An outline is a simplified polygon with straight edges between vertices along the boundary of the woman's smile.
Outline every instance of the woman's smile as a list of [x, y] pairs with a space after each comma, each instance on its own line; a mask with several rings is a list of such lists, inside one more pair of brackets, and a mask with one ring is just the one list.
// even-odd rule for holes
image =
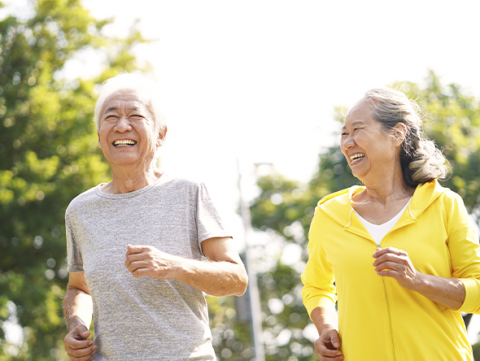
[[350, 166], [356, 165], [357, 164], [361, 162], [365, 157], [365, 153], [355, 153], [349, 157], [350, 159]]

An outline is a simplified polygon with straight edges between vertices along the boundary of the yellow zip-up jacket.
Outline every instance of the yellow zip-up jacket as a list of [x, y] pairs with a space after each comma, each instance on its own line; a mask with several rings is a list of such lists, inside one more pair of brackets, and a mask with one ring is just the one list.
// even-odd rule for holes
[[418, 185], [408, 207], [396, 224], [382, 240], [381, 247], [393, 247], [406, 251], [416, 269], [422, 273], [449, 278], [458, 278], [464, 283], [466, 291], [465, 301], [459, 310], [452, 310], [434, 302], [419, 293], [403, 288], [393, 278], [377, 276], [373, 266], [376, 244], [351, 207], [351, 197], [365, 188], [353, 187], [327, 196], [318, 203], [309, 233], [309, 260], [302, 275], [304, 303], [309, 314], [318, 306], [334, 309], [337, 296], [339, 329], [345, 361], [440, 361], [473, 360], [472, 350], [466, 338], [466, 332], [460, 312], [480, 313], [480, 249], [477, 236], [473, 229], [461, 197], [452, 191], [439, 185], [436, 180], [431, 182]]

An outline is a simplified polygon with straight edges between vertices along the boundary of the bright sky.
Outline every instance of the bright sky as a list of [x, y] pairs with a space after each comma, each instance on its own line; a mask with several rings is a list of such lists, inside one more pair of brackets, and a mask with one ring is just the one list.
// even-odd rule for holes
[[[480, 97], [480, 20], [480, 3], [476, 0], [406, 0], [398, 1], [372, 0], [367, 1], [269, 0], [201, 0], [141, 0], [129, 1], [107, 0], [84, 0], [84, 4], [96, 18], [115, 17], [115, 23], [107, 28], [109, 35], [125, 36], [135, 19], [139, 19], [143, 36], [157, 41], [137, 47], [135, 51], [139, 58], [150, 62], [163, 90], [164, 109], [169, 121], [168, 138], [161, 161], [168, 172], [189, 175], [205, 181], [219, 210], [240, 246], [244, 243], [242, 224], [236, 213], [238, 205], [237, 158], [245, 177], [246, 198], [250, 200], [255, 193], [254, 163], [272, 163], [275, 170], [293, 179], [308, 181], [315, 170], [319, 152], [338, 140], [331, 135], [339, 126], [333, 122], [333, 108], [338, 105], [351, 106], [368, 89], [401, 81], [422, 82], [430, 68], [440, 75], [444, 83], [456, 82], [476, 96]], [[68, 64], [63, 75], [67, 77], [89, 77], [101, 71], [101, 58], [90, 52], [85, 52]], [[280, 240], [257, 234], [254, 242], [266, 242], [265, 254], [274, 258], [283, 250], [282, 261], [294, 264], [300, 253], [292, 244], [284, 249]], [[10, 6], [0, 11], [0, 19], [10, 12], [26, 18], [30, 15], [28, 0], [5, 0]], [[19, 344], [22, 336], [13, 317], [8, 332], [12, 343]], [[476, 342], [480, 328], [480, 321], [475, 318], [469, 330], [470, 343]], [[263, 172], [274, 170], [264, 166]]]
[[[446, 82], [456, 82], [480, 96], [480, 73], [476, 70], [480, 62], [480, 23], [477, 18], [480, 8], [479, 1], [410, 1], [394, 2], [381, 0], [328, 2], [324, 1], [158, 1], [138, 0], [131, 2], [108, 0], [85, 0], [84, 4], [98, 18], [115, 17], [115, 24], [107, 29], [110, 34], [125, 35], [135, 18], [140, 20], [140, 27], [145, 37], [159, 40], [147, 45], [138, 46], [136, 52], [139, 57], [150, 62], [164, 91], [165, 111], [169, 120], [169, 138], [165, 147], [163, 161], [167, 170], [195, 176], [205, 180], [222, 213], [234, 224], [237, 196], [236, 184], [237, 176], [236, 159], [240, 159], [243, 171], [253, 184], [253, 163], [273, 163], [275, 169], [293, 179], [308, 181], [316, 167], [319, 151], [336, 141], [331, 134], [338, 126], [332, 121], [334, 105], [351, 106], [367, 89], [403, 80], [421, 82], [431, 68]], [[85, 54], [82, 60], [67, 68], [69, 75], [86, 74], [99, 68], [97, 60]]]
[[[138, 19], [143, 36], [158, 40], [135, 48], [138, 57], [151, 63], [163, 90], [164, 109], [169, 121], [169, 133], [162, 160], [166, 171], [194, 176], [205, 181], [221, 212], [235, 233], [240, 232], [241, 225], [235, 213], [238, 198], [237, 183], [237, 158], [247, 179], [247, 199], [254, 195], [254, 163], [271, 162], [275, 170], [294, 179], [308, 181], [315, 170], [319, 152], [338, 140], [331, 135], [339, 126], [332, 121], [334, 105], [351, 106], [368, 89], [401, 81], [421, 82], [431, 68], [446, 82], [456, 82], [480, 97], [480, 72], [476, 69], [480, 63], [480, 20], [480, 3], [476, 0], [461, 0], [454, 2], [442, 0], [364, 1], [328, 1], [242, 0], [222, 1], [202, 0], [150, 1], [84, 0], [84, 4], [96, 18], [115, 17], [115, 23], [107, 28], [108, 34], [125, 36], [134, 20]], [[84, 51], [78, 59], [69, 63], [63, 75], [88, 77], [100, 71], [102, 64], [98, 56]], [[0, 13], [12, 12], [27, 17], [29, 0], [5, 0], [11, 6]]]
[[[247, 199], [254, 195], [254, 163], [271, 162], [275, 169], [293, 179], [308, 181], [315, 170], [319, 152], [338, 140], [331, 135], [338, 126], [332, 121], [334, 105], [351, 106], [368, 89], [401, 81], [421, 82], [432, 68], [445, 83], [456, 82], [480, 97], [480, 20], [480, 3], [476, 0], [434, 0], [370, 1], [246, 0], [217, 1], [205, 0], [141, 0], [129, 1], [107, 0], [84, 0], [84, 4], [96, 18], [116, 17], [115, 24], [106, 28], [110, 34], [124, 36], [135, 19], [139, 19], [144, 37], [159, 40], [135, 49], [139, 58], [150, 62], [163, 89], [164, 109], [169, 121], [168, 139], [162, 159], [166, 171], [194, 176], [205, 181], [220, 211], [240, 243], [243, 237], [241, 222], [236, 214], [238, 198], [237, 181], [237, 158], [247, 179]], [[87, 52], [66, 67], [65, 75], [87, 77], [101, 70], [101, 61]], [[7, 0], [21, 15], [28, 0]], [[271, 247], [272, 254], [280, 251]]]

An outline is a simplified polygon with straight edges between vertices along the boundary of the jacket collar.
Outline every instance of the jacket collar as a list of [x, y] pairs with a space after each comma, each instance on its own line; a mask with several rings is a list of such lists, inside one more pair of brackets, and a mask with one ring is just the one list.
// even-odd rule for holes
[[[322, 212], [327, 216], [340, 225], [346, 230], [367, 238], [372, 238], [355, 215], [351, 204], [351, 200], [354, 195], [364, 190], [364, 186], [354, 186], [329, 195], [325, 197], [318, 202], [318, 211]], [[432, 181], [420, 184], [416, 188], [413, 197], [404, 213], [392, 229], [392, 231], [407, 225], [417, 220], [420, 215], [444, 193], [449, 189], [441, 186], [436, 179]]]

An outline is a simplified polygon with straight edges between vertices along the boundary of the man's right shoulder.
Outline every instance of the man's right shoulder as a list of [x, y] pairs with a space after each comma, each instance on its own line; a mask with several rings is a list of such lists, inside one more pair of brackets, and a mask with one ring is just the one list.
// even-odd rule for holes
[[90, 205], [97, 200], [98, 200], [98, 196], [96, 194], [96, 190], [95, 192], [96, 187], [94, 187], [80, 194], [73, 199], [69, 204], [66, 211], [66, 215], [81, 209], [85, 207], [86, 206]]

